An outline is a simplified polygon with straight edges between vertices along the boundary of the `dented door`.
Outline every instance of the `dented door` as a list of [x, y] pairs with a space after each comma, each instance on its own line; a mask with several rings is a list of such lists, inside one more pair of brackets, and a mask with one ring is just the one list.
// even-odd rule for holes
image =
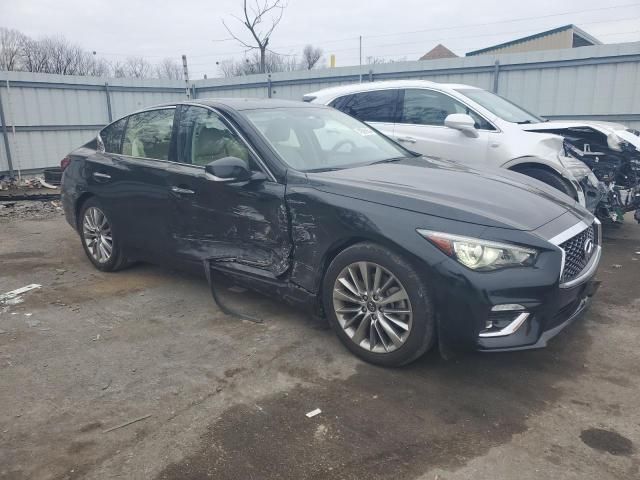
[[291, 246], [285, 202], [285, 186], [269, 179], [230, 183], [217, 181], [205, 172], [203, 165], [222, 156], [235, 156], [245, 159], [253, 171], [260, 171], [261, 167], [245, 143], [218, 113], [199, 107], [188, 106], [180, 112], [178, 123], [177, 156], [179, 162], [171, 164], [168, 168], [169, 190], [171, 198], [171, 231], [173, 250], [183, 259], [198, 262], [208, 259], [228, 259], [266, 270], [277, 276], [285, 272], [289, 266]]

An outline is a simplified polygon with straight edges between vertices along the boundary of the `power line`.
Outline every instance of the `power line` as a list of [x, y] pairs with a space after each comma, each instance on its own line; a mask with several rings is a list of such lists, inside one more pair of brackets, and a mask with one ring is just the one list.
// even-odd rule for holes
[[[527, 35], [521, 30], [517, 31], [503, 32], [494, 32], [482, 34], [476, 34], [460, 36], [444, 37], [434, 37], [411, 42], [401, 42], [371, 45], [366, 45], [366, 50], [378, 48], [407, 45], [415, 45], [424, 43], [430, 41], [440, 41], [487, 37], [505, 35], [518, 35], [521, 37]], [[622, 21], [627, 21], [640, 20], [640, 17], [628, 18], [609, 20], [605, 20], [582, 23], [580, 25], [590, 25], [606, 23], [612, 23]], [[357, 46], [331, 50], [331, 53], [354, 51], [360, 48]], [[193, 66], [211, 65], [212, 62], [198, 62], [190, 64]], [[611, 35], [618, 35], [623, 32], [615, 32], [613, 33], [606, 33], [598, 36], [603, 37]], [[468, 47], [458, 47], [458, 49], [463, 48], [474, 48], [478, 45], [471, 45]], [[383, 58], [385, 55], [375, 55]], [[626, 33], [635, 33], [635, 31], [625, 32]], [[394, 54], [386, 55], [386, 56], [394, 56]]]
[[[412, 55], [420, 55], [424, 54], [424, 50], [414, 52], [408, 52], [397, 54], [370, 55], [370, 57], [384, 58], [393, 57], [400, 57]], [[631, 31], [617, 32], [613, 32], [601, 35], [601, 37], [608, 36], [627, 34], [640, 34], [640, 30], [629, 30]], [[343, 57], [343, 62], [344, 58], [355, 61], [357, 61], [358, 55], [354, 54], [349, 56]], [[469, 44], [459, 48], [465, 49], [470, 48], [474, 48], [476, 45]]]
[[[505, 24], [530, 20], [542, 19], [593, 12], [640, 6], [640, 2], [586, 9], [567, 11], [549, 14], [524, 17], [487, 22], [464, 24], [442, 27], [437, 27], [412, 31], [392, 32], [374, 35], [363, 35], [364, 39], [398, 36], [420, 33], [492, 25]], [[387, 46], [408, 45], [430, 40], [443, 40], [455, 38], [471, 38], [494, 35], [518, 33], [520, 32], [504, 32], [502, 33], [480, 34], [463, 37], [445, 37], [428, 39], [412, 42], [401, 42], [368, 46], [365, 48], [377, 48]], [[310, 43], [322, 45], [333, 43], [339, 43], [358, 39], [359, 36], [333, 39], [276, 47], [280, 50], [301, 47]], [[245, 54], [247, 49], [216, 53], [189, 55], [189, 58], [203, 58], [220, 57]], [[136, 56], [143, 56], [147, 58], [160, 58], [173, 57], [169, 55], [133, 54], [107, 52], [97, 52], [101, 55], [129, 57]], [[593, 22], [578, 22], [583, 25], [629, 20], [624, 19], [605, 20]], [[335, 52], [353, 50], [360, 48], [358, 47], [331, 50]], [[195, 65], [205, 65], [205, 63], [196, 64]]]
[[[406, 35], [433, 31], [448, 30], [509, 23], [518, 22], [528, 20], [541, 19], [599, 11], [624, 8], [636, 6], [640, 6], [639, 2], [627, 4], [568, 11], [558, 13], [501, 20], [492, 22], [487, 22], [440, 27], [411, 31], [393, 32], [375, 35], [363, 35], [364, 39], [377, 38], [389, 36], [393, 36]], [[305, 46], [306, 44], [313, 43], [322, 45], [330, 43], [342, 42], [352, 40], [358, 40], [358, 36], [322, 41], [308, 42], [300, 44], [287, 45], [276, 47], [279, 49], [285, 49]], [[211, 54], [191, 55], [192, 58], [201, 58], [209, 56], [217, 56], [238, 54], [242, 51], [215, 54]], [[578, 22], [585, 25], [590, 23]]]
[[[517, 31], [503, 32], [495, 32], [480, 34], [475, 34], [459, 36], [441, 37], [433, 37], [424, 39], [420, 39], [420, 41], [403, 42], [369, 45], [365, 46], [368, 48], [376, 48], [392, 46], [411, 45], [425, 42], [426, 41], [437, 41], [454, 40], [466, 38], [475, 38], [496, 36], [503, 35], [522, 35], [523, 33], [522, 29]], [[580, 23], [580, 25], [590, 25], [606, 23], [613, 23], [623, 21], [627, 21], [640, 20], [640, 16], [633, 18], [627, 18]], [[333, 53], [341, 51], [355, 50], [359, 47], [351, 47], [330, 51]], [[601, 36], [605, 36], [609, 34], [598, 35]]]
[[368, 35], [367, 38], [374, 38], [386, 36], [392, 36], [406, 34], [422, 33], [430, 31], [443, 30], [459, 28], [467, 28], [476, 26], [497, 25], [495, 24], [509, 23], [527, 20], [549, 18], [558, 16], [573, 15], [571, 14], [606, 10], [630, 7], [635, 6], [640, 6], [640, 3], [631, 3], [629, 4], [617, 5], [587, 9], [583, 9], [576, 11], [568, 11], [560, 13], [529, 17], [522, 17], [515, 19], [502, 20], [491, 22], [484, 22], [471, 24], [467, 24], [450, 27], [438, 27], [434, 28], [398, 33], [391, 33], [375, 35]]

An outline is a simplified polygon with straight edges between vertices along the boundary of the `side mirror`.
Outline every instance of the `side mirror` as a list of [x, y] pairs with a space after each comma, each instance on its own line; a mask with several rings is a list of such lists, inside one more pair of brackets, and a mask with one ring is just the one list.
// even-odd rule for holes
[[454, 129], [458, 130], [470, 137], [478, 138], [479, 134], [475, 127], [475, 122], [472, 117], [466, 114], [451, 114], [446, 117], [444, 122], [445, 126]]
[[205, 166], [205, 171], [211, 175], [214, 176], [216, 181], [225, 182], [238, 182], [249, 181], [252, 177], [251, 171], [249, 169], [247, 162], [237, 157], [224, 157], [211, 162]]

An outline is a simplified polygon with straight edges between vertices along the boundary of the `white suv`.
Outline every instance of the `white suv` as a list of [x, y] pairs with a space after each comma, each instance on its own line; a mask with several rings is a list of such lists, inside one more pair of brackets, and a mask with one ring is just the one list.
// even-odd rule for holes
[[[598, 180], [584, 163], [565, 154], [563, 137], [554, 134], [531, 132], [524, 129], [545, 121], [501, 97], [483, 89], [461, 84], [443, 84], [419, 80], [401, 80], [356, 84], [330, 88], [307, 94], [303, 97], [304, 101], [329, 105], [368, 123], [413, 151], [472, 165], [479, 169], [486, 167], [502, 167], [528, 175], [552, 186], [572, 197], [584, 206], [585, 202], [583, 186], [598, 191]], [[593, 211], [595, 204], [585, 205]]]

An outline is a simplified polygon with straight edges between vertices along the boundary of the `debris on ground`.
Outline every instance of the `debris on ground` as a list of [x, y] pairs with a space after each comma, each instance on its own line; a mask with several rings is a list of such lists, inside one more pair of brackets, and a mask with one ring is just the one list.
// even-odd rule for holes
[[106, 430], [103, 430], [103, 433], [108, 433], [115, 430], [125, 427], [132, 424], [146, 419], [152, 416], [152, 414], [148, 414], [148, 415], [143, 416], [129, 421], [119, 425], [110, 428]]
[[39, 284], [30, 284], [23, 287], [7, 292], [0, 294], [0, 303], [5, 303], [11, 300], [13, 300], [21, 297], [21, 295], [29, 291], [40, 288], [42, 286]]
[[622, 267], [622, 265], [618, 264], [614, 264], [613, 263], [612, 268], [617, 269], [623, 268]]
[[2, 197], [0, 197], [0, 221], [6, 219], [12, 220], [15, 219], [46, 219], [63, 215], [63, 209], [59, 200], [31, 200], [9, 201], [2, 201]]
[[318, 408], [315, 409], [307, 413], [306, 414], [306, 415], [308, 418], [312, 418], [316, 416], [321, 413], [321, 410]]

